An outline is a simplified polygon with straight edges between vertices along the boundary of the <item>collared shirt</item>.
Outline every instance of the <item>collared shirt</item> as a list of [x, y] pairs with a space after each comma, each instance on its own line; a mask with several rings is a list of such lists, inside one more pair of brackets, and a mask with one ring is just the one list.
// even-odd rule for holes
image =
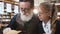
[[50, 30], [51, 26], [50, 21], [51, 23], [50, 19], [47, 23], [46, 25], [44, 22], [42, 22], [43, 28], [46, 34], [51, 34], [51, 28]]

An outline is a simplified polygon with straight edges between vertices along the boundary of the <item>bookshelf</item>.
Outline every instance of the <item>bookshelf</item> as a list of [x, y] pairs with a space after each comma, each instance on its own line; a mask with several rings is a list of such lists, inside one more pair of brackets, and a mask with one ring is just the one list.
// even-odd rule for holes
[[55, 8], [57, 12], [57, 19], [59, 19], [60, 21], [60, 3], [55, 3]]
[[[17, 1], [9, 0], [0, 0], [0, 10], [1, 8], [0, 13], [0, 22], [2, 22], [2, 26], [4, 26], [7, 25], [12, 18], [12, 17], [18, 13], [19, 13], [19, 1], [15, 2]], [[4, 25], [4, 24], [5, 24], [6, 25]]]

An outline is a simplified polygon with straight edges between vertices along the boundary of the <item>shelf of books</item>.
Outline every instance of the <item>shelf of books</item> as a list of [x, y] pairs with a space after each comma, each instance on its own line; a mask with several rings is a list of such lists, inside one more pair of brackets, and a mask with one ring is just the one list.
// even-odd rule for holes
[[17, 1], [9, 0], [0, 0], [0, 21], [4, 23], [5, 22], [6, 23], [10, 21], [12, 19], [10, 18], [14, 18], [12, 17], [17, 14], [19, 11], [19, 1], [15, 2]]

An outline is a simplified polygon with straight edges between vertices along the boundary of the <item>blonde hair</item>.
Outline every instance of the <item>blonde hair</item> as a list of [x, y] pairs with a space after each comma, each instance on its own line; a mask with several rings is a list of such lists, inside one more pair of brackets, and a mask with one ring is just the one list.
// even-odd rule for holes
[[41, 7], [48, 11], [52, 11], [51, 10], [52, 5], [51, 4], [47, 2], [42, 2], [44, 3], [40, 3], [40, 6], [43, 6]]
[[53, 3], [53, 5], [47, 2], [42, 2], [44, 3], [40, 3], [40, 6], [46, 10], [49, 11], [51, 11], [51, 19], [50, 17], [51, 21], [51, 26], [52, 34], [54, 34], [56, 29], [56, 25], [55, 20], [56, 16], [53, 14], [56, 14], [55, 9], [54, 10], [55, 5]]

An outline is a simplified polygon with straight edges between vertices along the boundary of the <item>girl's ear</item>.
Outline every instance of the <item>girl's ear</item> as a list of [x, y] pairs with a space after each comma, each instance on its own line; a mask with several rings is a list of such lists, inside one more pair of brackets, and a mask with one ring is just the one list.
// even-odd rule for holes
[[48, 16], [50, 16], [50, 18], [52, 14], [50, 10], [48, 13]]

